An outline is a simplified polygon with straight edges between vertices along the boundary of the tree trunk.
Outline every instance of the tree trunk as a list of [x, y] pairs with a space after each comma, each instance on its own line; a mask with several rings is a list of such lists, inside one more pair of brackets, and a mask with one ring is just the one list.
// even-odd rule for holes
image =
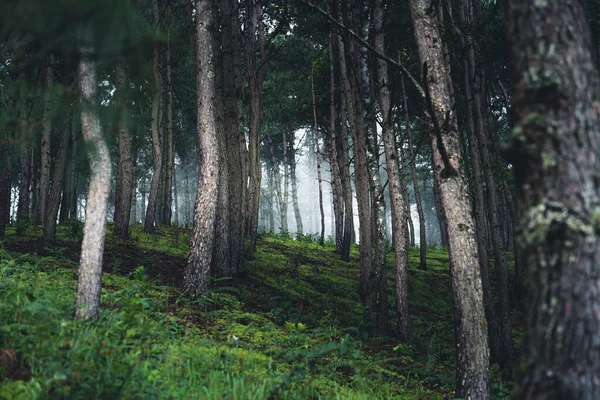
[[[404, 76], [400, 80], [400, 89], [402, 97], [402, 108], [404, 112], [404, 122], [406, 125], [406, 136], [408, 139], [408, 155], [410, 158], [409, 162], [413, 183], [413, 190], [415, 194], [415, 202], [417, 205], [417, 213], [419, 217], [419, 268], [423, 270], [427, 270], [427, 232], [425, 226], [425, 214], [423, 211], [423, 203], [421, 200], [421, 191], [419, 187], [419, 176], [417, 173], [417, 162], [415, 158], [415, 152], [413, 143], [412, 130], [410, 126], [410, 116], [408, 110], [408, 102], [406, 99], [406, 87], [404, 83]], [[410, 209], [408, 211], [410, 215]]]
[[196, 0], [197, 15], [196, 22], [197, 40], [196, 44], [197, 94], [198, 126], [199, 149], [202, 156], [200, 167], [197, 196], [189, 255], [184, 275], [184, 290], [200, 295], [206, 292], [208, 288], [208, 279], [212, 264], [218, 191], [220, 161], [219, 154], [221, 145], [218, 140], [216, 114], [214, 101], [216, 94], [214, 77], [215, 73], [214, 50], [215, 43], [214, 34], [215, 24], [212, 5], [210, 0]]
[[31, 175], [31, 147], [25, 144], [29, 142], [27, 110], [26, 85], [24, 74], [21, 77], [19, 113], [19, 125], [21, 140], [20, 170], [19, 185], [19, 191], [17, 211], [16, 217], [17, 221], [17, 234], [21, 235], [25, 234], [25, 230], [30, 220], [30, 197]]
[[314, 69], [311, 73], [311, 88], [312, 100], [313, 122], [313, 131], [315, 138], [315, 148], [317, 163], [317, 173], [319, 197], [319, 206], [321, 227], [320, 236], [320, 244], [323, 245], [324, 243], [325, 227], [325, 221], [323, 199], [323, 190], [321, 170], [322, 158], [319, 148], [319, 136], [317, 116], [316, 109], [316, 105], [314, 85]]
[[140, 190], [141, 194], [140, 215], [140, 219], [143, 224], [146, 219], [146, 194], [147, 190], [146, 183], [146, 176], [147, 172], [146, 167], [146, 156], [145, 151], [142, 151], [141, 159], [142, 157], [141, 163], [143, 167], [143, 171], [142, 172]]
[[0, 154], [2, 161], [0, 161], [1, 165], [0, 176], [0, 239], [4, 237], [7, 223], [10, 219], [11, 182], [11, 157], [8, 145], [2, 143]]
[[[150, 233], [154, 233], [156, 229], [155, 223], [157, 223], [157, 207], [162, 168], [162, 151], [161, 140], [159, 132], [159, 111], [161, 100], [161, 83], [160, 68], [159, 45], [156, 40], [153, 44], [153, 53], [152, 57], [153, 73], [152, 110], [152, 117], [151, 126], [153, 150], [154, 154], [153, 172], [144, 225], [144, 231]], [[155, 30], [158, 30], [159, 16], [158, 0], [153, 0], [153, 15]]]
[[50, 142], [52, 127], [52, 112], [53, 94], [52, 96], [54, 73], [53, 57], [50, 56], [45, 69], [45, 77], [44, 108], [42, 120], [42, 137], [40, 149], [41, 158], [40, 165], [40, 175], [39, 194], [37, 218], [43, 224], [45, 221], [48, 195], [50, 186]]
[[243, 155], [246, 149], [242, 107], [242, 86], [241, 34], [238, 16], [238, 8], [235, 0], [226, 0], [222, 2], [223, 24], [223, 76], [225, 117], [224, 121], [226, 132], [229, 136], [226, 144], [228, 148], [227, 153], [230, 192], [229, 201], [229, 213], [230, 245], [229, 262], [231, 274], [236, 274], [243, 261], [245, 230], [244, 208], [246, 204], [246, 187], [247, 177], [245, 173]]
[[185, 197], [185, 222], [186, 226], [192, 226], [192, 219], [191, 212], [192, 214], [191, 203], [191, 198], [189, 180], [189, 163], [188, 156], [186, 156], [183, 161], [184, 165], [184, 175]]
[[97, 87], [95, 59], [91, 32], [84, 37], [85, 42], [81, 49], [81, 58], [79, 64], [79, 85], [81, 109], [81, 126], [89, 157], [91, 175], [86, 205], [86, 214], [79, 267], [77, 291], [75, 303], [77, 307], [75, 317], [79, 319], [97, 318], [99, 310], [99, 303], [101, 287], [102, 265], [106, 228], [109, 194], [111, 178], [111, 163], [109, 151], [100, 126], [96, 93]]
[[507, 158], [513, 166], [521, 210], [519, 243], [523, 253], [528, 276], [526, 339], [523, 345], [525, 362], [517, 399], [600, 399], [600, 344], [597, 333], [600, 329], [600, 293], [598, 289], [600, 249], [598, 206], [600, 165], [598, 161], [600, 132], [600, 117], [598, 109], [600, 78], [593, 62], [590, 35], [582, 2], [569, 0], [523, 1], [508, 0], [505, 4], [506, 25], [512, 49], [514, 93], [513, 108], [515, 126]]
[[346, 50], [341, 35], [338, 35], [338, 41], [340, 74], [345, 97], [347, 115], [348, 121], [352, 134], [354, 145], [355, 185], [358, 205], [359, 223], [360, 249], [360, 295], [363, 300], [366, 298], [367, 288], [371, 273], [372, 261], [371, 209], [370, 208], [370, 194], [366, 147], [367, 141], [365, 131], [365, 127], [362, 112], [356, 110], [354, 91], [348, 72], [349, 69], [346, 64]]
[[440, 198], [446, 219], [454, 301], [457, 362], [456, 383], [456, 397], [476, 399], [490, 399], [491, 391], [486, 319], [482, 302], [482, 290], [476, 241], [470, 205], [467, 195], [460, 148], [450, 73], [449, 63], [444, 53], [436, 12], [428, 0], [411, 0], [410, 3], [416, 40], [421, 62], [424, 66], [426, 92], [430, 94], [428, 108], [433, 127], [430, 131], [430, 137], [434, 163], [434, 176], [437, 180]]
[[298, 194], [298, 190], [296, 172], [296, 164], [293, 134], [290, 140], [290, 157], [289, 162], [292, 190], [292, 201], [296, 223], [296, 234], [303, 234], [303, 225], [302, 218], [299, 207]]
[[346, 114], [345, 97], [342, 93], [340, 104], [340, 121], [342, 135], [337, 142], [338, 150], [338, 164], [340, 167], [340, 177], [342, 184], [342, 189], [344, 201], [344, 234], [342, 246], [341, 261], [350, 261], [350, 252], [351, 244], [354, 240], [354, 234], [353, 198], [350, 174], [350, 168], [348, 142], [350, 138], [348, 131]]
[[[409, 340], [410, 332], [410, 318], [408, 304], [408, 254], [405, 225], [406, 215], [404, 192], [401, 186], [401, 181], [395, 137], [392, 123], [390, 85], [386, 61], [378, 59], [377, 64], [378, 94], [382, 117], [382, 131], [388, 176], [394, 244], [396, 276], [395, 283], [396, 310], [398, 334], [399, 340], [404, 341]], [[385, 53], [384, 32], [383, 0], [376, 0], [374, 12], [375, 48], [382, 53]]]
[[[165, 164], [164, 168], [165, 174], [164, 183], [163, 220], [163, 225], [171, 225], [172, 215], [173, 193], [172, 194], [174, 163], [173, 138], [173, 92], [171, 74], [171, 53], [170, 30], [171, 29], [167, 28], [167, 45], [165, 58], [166, 68], [166, 100], [165, 104], [166, 110], [165, 143]], [[170, 12], [171, 6], [169, 5], [167, 10], [168, 18], [168, 22], [170, 19]]]
[[287, 139], [286, 128], [285, 126], [282, 132], [283, 152], [283, 169], [284, 173], [283, 192], [283, 200], [281, 206], [281, 216], [282, 228], [283, 232], [287, 233], [289, 231], [288, 220], [287, 221], [289, 198], [289, 167], [287, 145], [288, 141]]
[[61, 193], [63, 190], [63, 182], [65, 175], [65, 169], [67, 158], [67, 153], [69, 146], [69, 142], [73, 135], [73, 131], [74, 104], [70, 104], [69, 110], [69, 114], [64, 124], [61, 138], [54, 163], [53, 177], [50, 189], [45, 216], [47, 216], [43, 224], [44, 235], [45, 239], [55, 238], [56, 230], [57, 218], [61, 201]]
[[[261, 172], [260, 157], [260, 131], [261, 125], [262, 91], [265, 75], [265, 63], [266, 59], [265, 42], [265, 36], [262, 18], [262, 0], [245, 0], [247, 17], [246, 38], [246, 63], [249, 76], [250, 107], [249, 116], [249, 144], [248, 165], [249, 175], [246, 220], [247, 233], [250, 237], [252, 250], [256, 248], [258, 213], [259, 208]], [[258, 64], [256, 57], [257, 52], [259, 56]]]
[[174, 213], [173, 217], [175, 226], [180, 227], [179, 209], [178, 192], [177, 185], [176, 172], [177, 170], [174, 164], [173, 173], [173, 195], [174, 209]]
[[127, 239], [129, 236], [129, 224], [131, 209], [131, 188], [133, 185], [133, 163], [131, 155], [131, 143], [127, 121], [127, 97], [126, 90], [127, 84], [125, 60], [121, 57], [117, 58], [116, 73], [116, 85], [117, 89], [115, 98], [116, 104], [116, 127], [119, 145], [119, 153], [116, 186], [115, 203], [114, 222], [115, 220], [114, 233], [117, 238]]
[[[472, 175], [471, 184], [474, 202], [473, 213], [477, 235], [479, 263], [482, 283], [484, 307], [488, 324], [488, 340], [490, 348], [490, 358], [492, 363], [498, 363], [505, 367], [502, 354], [503, 352], [499, 332], [498, 322], [495, 311], [489, 277], [488, 241], [486, 218], [486, 207], [482, 182], [486, 183], [482, 173], [481, 156], [478, 147], [479, 140], [476, 132], [475, 115], [474, 117], [475, 107], [472, 87], [474, 80], [474, 65], [471, 61], [472, 47], [472, 38], [467, 29], [460, 33], [461, 44], [466, 56], [463, 61], [463, 80], [466, 105], [466, 116], [468, 139], [468, 147], [470, 155]], [[471, 5], [469, 0], [462, 0], [459, 5], [458, 11], [460, 23], [465, 27], [472, 22], [470, 16]]]

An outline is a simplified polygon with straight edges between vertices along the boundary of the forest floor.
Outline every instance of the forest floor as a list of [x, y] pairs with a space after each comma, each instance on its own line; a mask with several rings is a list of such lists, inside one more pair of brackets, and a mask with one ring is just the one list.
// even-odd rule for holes
[[[260, 235], [256, 252], [248, 255], [239, 277], [214, 281], [214, 289], [200, 299], [183, 296], [180, 289], [188, 250], [189, 229], [165, 228], [156, 235], [145, 235], [135, 226], [130, 240], [122, 241], [107, 235], [100, 318], [96, 321], [73, 321], [81, 224], [60, 228], [56, 241], [46, 244], [39, 229], [31, 228], [26, 236], [16, 236], [13, 228], [0, 243], [0, 399], [62, 398], [67, 399], [156, 399], [453, 399], [454, 371], [454, 340], [448, 253], [442, 249], [428, 249], [428, 270], [418, 270], [418, 248], [410, 248], [410, 303], [412, 335], [408, 344], [394, 340], [394, 286], [393, 253], [388, 253], [389, 332], [385, 335], [375, 333], [373, 327], [363, 322], [364, 310], [358, 296], [358, 250], [353, 247], [351, 262], [341, 262], [331, 243], [320, 247], [310, 235], [296, 240], [284, 236]], [[511, 393], [512, 383], [502, 382], [497, 367], [492, 367], [494, 398], [503, 399]], [[521, 339], [522, 316], [514, 312], [515, 339], [518, 349]]]

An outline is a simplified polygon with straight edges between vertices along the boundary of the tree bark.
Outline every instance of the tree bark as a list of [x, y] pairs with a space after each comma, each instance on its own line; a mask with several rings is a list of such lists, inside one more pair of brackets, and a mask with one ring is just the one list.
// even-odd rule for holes
[[196, 0], [197, 15], [196, 22], [196, 42], [197, 96], [198, 124], [197, 129], [201, 159], [197, 197], [194, 215], [194, 224], [190, 247], [190, 251], [184, 274], [184, 290], [200, 295], [208, 291], [208, 278], [211, 271], [215, 233], [215, 228], [220, 162], [219, 154], [221, 145], [218, 140], [217, 123], [215, 104], [216, 91], [214, 78], [215, 74], [214, 50], [215, 46], [214, 34], [215, 24], [212, 5], [210, 0]]
[[[249, 127], [248, 169], [249, 175], [246, 217], [246, 228], [251, 241], [252, 250], [256, 248], [258, 214], [260, 195], [261, 168], [260, 161], [260, 131], [261, 125], [262, 91], [265, 75], [265, 63], [266, 59], [265, 42], [265, 36], [262, 18], [262, 0], [245, 0], [247, 17], [246, 38], [246, 63], [249, 76], [250, 107], [249, 114]], [[258, 52], [259, 60], [255, 59]]]
[[[395, 263], [396, 272], [395, 277], [396, 315], [397, 320], [398, 336], [401, 341], [407, 341], [410, 336], [410, 318], [408, 304], [408, 254], [405, 225], [406, 219], [406, 213], [404, 191], [401, 185], [401, 181], [395, 137], [392, 123], [390, 85], [386, 61], [378, 59], [377, 64], [378, 95], [382, 118], [382, 131], [388, 176], [391, 208], [392, 226], [394, 241]], [[375, 48], [380, 52], [385, 53], [383, 0], [375, 0], [375, 5], [373, 18], [375, 34], [374, 41]]]
[[434, 163], [433, 165], [443, 211], [446, 218], [454, 303], [457, 362], [456, 383], [456, 397], [476, 399], [490, 399], [491, 393], [489, 362], [489, 350], [487, 340], [487, 327], [482, 298], [482, 290], [476, 241], [470, 205], [467, 197], [451, 81], [449, 63], [444, 52], [444, 48], [438, 25], [437, 13], [428, 0], [411, 0], [410, 3], [416, 40], [421, 61], [424, 67], [426, 90], [430, 98], [427, 105], [433, 127], [430, 131], [430, 137]]
[[19, 192], [16, 218], [17, 220], [17, 234], [21, 235], [25, 234], [25, 230], [30, 220], [30, 215], [31, 195], [30, 191], [31, 181], [31, 147], [25, 144], [29, 142], [29, 132], [27, 112], [26, 82], [23, 74], [21, 78], [19, 113], [19, 125], [21, 141]]
[[2, 143], [0, 154], [2, 161], [0, 161], [1, 165], [0, 176], [0, 239], [4, 237], [7, 223], [10, 219], [11, 182], [11, 158], [8, 144]]
[[165, 141], [165, 164], [164, 168], [165, 174], [164, 181], [164, 185], [163, 217], [163, 225], [171, 225], [172, 216], [173, 194], [172, 190], [173, 186], [174, 162], [173, 139], [173, 93], [171, 73], [171, 45], [169, 24], [170, 20], [171, 7], [169, 3], [167, 10], [167, 46], [165, 56], [166, 71], [165, 72], [166, 94], [165, 109], [166, 107]]
[[101, 129], [98, 113], [96, 92], [97, 88], [96, 71], [92, 36], [91, 31], [82, 39], [85, 41], [81, 48], [81, 58], [79, 64], [79, 87], [81, 107], [81, 126], [83, 135], [88, 151], [91, 172], [86, 207], [86, 215], [79, 268], [77, 291], [75, 303], [77, 307], [75, 317], [79, 319], [97, 318], [99, 310], [99, 303], [101, 287], [102, 265], [106, 228], [109, 195], [111, 176], [111, 163], [109, 151]]
[[46, 214], [47, 202], [50, 185], [50, 142], [52, 127], [52, 109], [53, 97], [52, 93], [53, 89], [54, 71], [54, 61], [51, 55], [45, 67], [45, 81], [44, 104], [44, 108], [42, 120], [42, 136], [40, 148], [40, 175], [39, 194], [37, 218], [39, 222], [44, 223]]
[[419, 247], [419, 267], [422, 271], [427, 269], [427, 263], [426, 259], [427, 253], [427, 239], [424, 213], [422, 203], [420, 190], [418, 182], [418, 175], [416, 167], [416, 162], [413, 143], [412, 130], [410, 124], [410, 118], [406, 93], [404, 78], [401, 78], [400, 83], [401, 92], [406, 134], [408, 140], [409, 160], [413, 184], [413, 188], [419, 221], [419, 238], [420, 242]]
[[320, 244], [323, 245], [324, 243], [325, 227], [325, 221], [323, 199], [323, 190], [321, 170], [322, 158], [319, 148], [319, 136], [318, 123], [316, 109], [316, 105], [314, 85], [314, 67], [311, 71], [311, 88], [312, 100], [313, 122], [313, 130], [315, 142], [315, 148], [317, 163], [317, 175], [318, 183], [319, 201], [320, 221], [321, 225], [320, 238]]
[[55, 238], [56, 230], [57, 218], [61, 201], [61, 192], [63, 192], [63, 182], [65, 175], [65, 169], [67, 158], [67, 153], [69, 146], [69, 141], [72, 139], [73, 131], [74, 104], [70, 104], [69, 111], [69, 115], [66, 119], [54, 162], [53, 178], [51, 184], [47, 205], [46, 213], [45, 214], [46, 218], [43, 225], [44, 235], [45, 239]]
[[119, 153], [116, 186], [114, 219], [115, 223], [114, 228], [114, 233], [117, 238], [127, 239], [129, 236], [129, 222], [131, 215], [131, 188], [133, 185], [133, 163], [131, 155], [131, 141], [127, 124], [127, 97], [126, 90], [127, 84], [125, 60], [121, 57], [117, 58], [116, 73], [116, 85], [117, 89], [115, 98], [116, 104], [116, 128], [118, 137], [119, 149]]
[[[150, 190], [146, 212], [146, 217], [144, 223], [144, 230], [148, 233], [154, 233], [156, 229], [157, 217], [157, 208], [163, 161], [161, 139], [159, 131], [159, 111], [161, 100], [161, 80], [160, 69], [159, 46], [158, 42], [154, 40], [152, 57], [153, 77], [152, 104], [152, 117], [151, 126], [153, 150], [154, 156], [153, 171]], [[159, 16], [158, 0], [152, 0], [153, 10], [153, 17], [155, 30], [158, 30]]]
[[293, 138], [293, 134], [290, 140], [290, 156], [289, 163], [291, 180], [292, 192], [292, 201], [296, 223], [296, 233], [301, 235], [303, 232], [303, 226], [302, 217], [300, 211], [298, 197], [298, 190], [296, 172], [296, 161], [294, 145]]
[[340, 97], [340, 122], [342, 135], [338, 141], [337, 146], [339, 147], [338, 156], [338, 164], [340, 167], [340, 176], [342, 184], [342, 189], [344, 201], [344, 235], [342, 247], [341, 260], [346, 262], [350, 261], [350, 252], [351, 244], [354, 240], [355, 233], [354, 228], [353, 201], [353, 197], [350, 174], [349, 149], [348, 143], [350, 138], [347, 122], [345, 100], [343, 92]]
[[525, 364], [517, 399], [577, 399], [588, 400], [600, 398], [600, 344], [597, 333], [600, 329], [600, 292], [597, 285], [600, 280], [599, 191], [600, 113], [598, 107], [600, 87], [600, 78], [593, 62], [590, 34], [582, 2], [573, 0], [521, 1], [508, 0], [504, 4], [507, 30], [512, 49], [513, 81], [515, 85], [512, 111], [515, 125], [506, 156], [513, 166], [521, 211], [519, 243], [527, 266], [527, 305], [526, 339], [523, 345]]

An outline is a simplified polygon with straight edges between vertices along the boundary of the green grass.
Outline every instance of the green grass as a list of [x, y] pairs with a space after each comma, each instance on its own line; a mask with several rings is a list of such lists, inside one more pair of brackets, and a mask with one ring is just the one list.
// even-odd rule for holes
[[[363, 320], [364, 310], [358, 297], [358, 250], [353, 247], [349, 264], [341, 261], [331, 245], [319, 246], [309, 237], [297, 240], [269, 235], [260, 236], [257, 250], [249, 256], [239, 277], [217, 281], [212, 291], [197, 300], [182, 295], [179, 289], [188, 249], [189, 231], [181, 229], [163, 229], [160, 235], [146, 235], [136, 226], [129, 241], [120, 241], [109, 235], [107, 241], [100, 317], [98, 321], [73, 321], [80, 229], [76, 227], [61, 227], [56, 241], [44, 244], [40, 232], [31, 227], [26, 237], [17, 237], [10, 229], [0, 251], [0, 351], [13, 351], [17, 359], [5, 363], [0, 352], [0, 399], [112, 399], [116, 398], [169, 399], [441, 399], [452, 395], [454, 362], [452, 314], [448, 256], [444, 250], [432, 249], [428, 252], [429, 270], [418, 271], [418, 249], [410, 249], [410, 293], [413, 333], [410, 342], [401, 344], [393, 339], [393, 329], [385, 336], [378, 335]], [[393, 255], [389, 258], [389, 305], [393, 307]], [[394, 314], [390, 312], [390, 327], [394, 327]]]

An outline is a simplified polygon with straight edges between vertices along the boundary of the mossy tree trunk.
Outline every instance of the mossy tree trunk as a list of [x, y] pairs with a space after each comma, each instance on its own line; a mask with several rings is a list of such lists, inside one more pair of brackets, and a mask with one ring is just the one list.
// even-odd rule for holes
[[507, 0], [505, 6], [506, 23], [512, 48], [514, 95], [513, 101], [514, 127], [507, 158], [514, 168], [520, 207], [520, 244], [524, 263], [527, 267], [527, 337], [524, 343], [525, 369], [519, 386], [518, 399], [600, 399], [600, 341], [597, 336], [600, 329], [600, 269], [598, 263], [600, 259], [600, 181], [600, 108], [600, 78], [593, 62], [591, 39], [582, 2], [577, 0]]

